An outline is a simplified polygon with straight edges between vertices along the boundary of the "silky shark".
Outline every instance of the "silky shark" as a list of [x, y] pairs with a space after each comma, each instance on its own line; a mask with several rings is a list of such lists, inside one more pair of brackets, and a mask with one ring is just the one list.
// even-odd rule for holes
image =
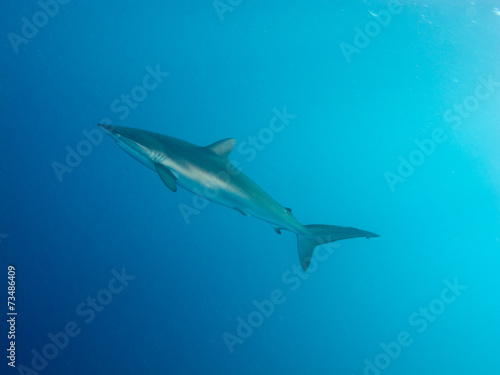
[[298, 254], [302, 268], [306, 271], [311, 261], [314, 248], [320, 245], [340, 240], [359, 237], [378, 237], [377, 234], [354, 228], [329, 225], [302, 225], [293, 215], [291, 209], [283, 207], [247, 176], [239, 171], [227, 158], [235, 146], [235, 138], [224, 139], [205, 147], [201, 147], [179, 139], [148, 131], [127, 127], [99, 124], [102, 129], [123, 149], [137, 160], [157, 173], [168, 188], [175, 192], [179, 186], [201, 197], [236, 210], [246, 216], [252, 216], [269, 223], [279, 235], [283, 229], [296, 233], [298, 244]]

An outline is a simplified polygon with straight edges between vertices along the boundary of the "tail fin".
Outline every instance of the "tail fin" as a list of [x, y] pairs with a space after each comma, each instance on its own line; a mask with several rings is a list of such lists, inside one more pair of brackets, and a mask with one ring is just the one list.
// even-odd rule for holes
[[379, 235], [366, 231], [350, 227], [345, 227], [329, 225], [306, 225], [307, 232], [304, 234], [297, 234], [299, 258], [303, 269], [306, 271], [310, 264], [314, 248], [320, 245], [340, 240], [359, 237], [364, 237], [368, 238], [373, 237], [378, 237]]

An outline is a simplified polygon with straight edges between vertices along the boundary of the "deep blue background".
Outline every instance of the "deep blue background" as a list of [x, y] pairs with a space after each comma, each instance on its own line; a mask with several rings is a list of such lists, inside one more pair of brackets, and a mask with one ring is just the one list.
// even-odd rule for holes
[[[17, 365], [31, 366], [32, 349], [40, 351], [50, 341], [47, 334], [61, 331], [69, 320], [77, 322], [82, 331], [40, 373], [55, 374], [363, 374], [365, 363], [383, 352], [379, 344], [396, 340], [400, 332], [408, 331], [414, 341], [381, 374], [499, 374], [500, 327], [498, 323], [500, 165], [498, 155], [500, 94], [498, 87], [455, 129], [442, 115], [474, 94], [481, 77], [499, 80], [500, 17], [494, 1], [404, 3], [403, 8], [348, 64], [339, 46], [342, 42], [353, 44], [355, 26], [363, 29], [388, 3], [367, 1], [244, 1], [219, 17], [211, 1], [124, 1], [110, 3], [68, 1], [16, 54], [8, 33], [20, 34], [24, 16], [31, 20], [41, 7], [35, 2], [1, 4], [0, 159], [0, 232], [9, 235], [0, 242], [2, 297], [6, 312], [7, 264], [17, 266]], [[292, 208], [300, 222], [353, 226], [381, 234], [380, 239], [344, 241], [295, 292], [282, 282], [282, 274], [298, 263], [294, 236], [287, 232], [278, 237], [268, 225], [212, 203], [187, 225], [179, 212], [179, 204], [192, 204], [193, 196], [184, 190], [172, 194], [156, 175], [126, 155], [107, 137], [59, 182], [52, 163], [64, 163], [68, 147], [76, 148], [85, 138], [81, 131], [96, 129], [96, 123], [107, 117], [115, 124], [151, 130], [203, 145], [228, 137], [237, 138], [237, 146], [269, 125], [275, 107], [298, 116], [251, 161], [236, 151], [232, 155], [248, 174], [282, 204]], [[274, 288], [282, 290], [287, 300], [231, 355], [222, 338], [223, 332], [235, 333], [238, 316], [245, 317], [255, 309], [251, 301], [267, 299]], [[447, 138], [393, 193], [383, 174], [397, 171], [400, 155], [407, 158], [416, 147], [414, 141], [428, 138], [436, 128], [445, 129]], [[76, 306], [108, 286], [113, 268], [136, 277], [89, 325], [76, 312]], [[408, 318], [440, 296], [446, 281], [456, 279], [468, 288], [420, 334]], [[171, 74], [123, 119], [111, 107], [112, 102], [141, 84], [148, 66]], [[6, 353], [6, 315], [1, 320], [2, 352]], [[2, 371], [16, 373], [1, 358]]]

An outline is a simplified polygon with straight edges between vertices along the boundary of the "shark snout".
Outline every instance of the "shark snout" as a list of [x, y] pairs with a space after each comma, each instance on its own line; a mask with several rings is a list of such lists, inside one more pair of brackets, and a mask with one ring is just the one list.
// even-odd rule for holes
[[110, 134], [110, 135], [114, 133], [114, 126], [105, 124], [98, 124], [98, 126], [102, 128], [106, 133]]
[[99, 123], [98, 125], [103, 131], [113, 139], [116, 141], [120, 140], [122, 137], [117, 126], [105, 124], [101, 124]]

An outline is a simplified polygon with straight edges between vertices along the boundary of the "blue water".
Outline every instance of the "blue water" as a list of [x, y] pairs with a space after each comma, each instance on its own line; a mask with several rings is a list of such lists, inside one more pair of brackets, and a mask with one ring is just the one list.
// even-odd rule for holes
[[[498, 323], [500, 171], [498, 149], [500, 114], [500, 12], [496, 1], [414, 2], [339, 1], [122, 1], [113, 3], [42, 0], [1, 4], [0, 171], [1, 347], [0, 372], [8, 374], [385, 374], [499, 374], [500, 327]], [[97, 129], [98, 122], [141, 128], [204, 145], [232, 136], [238, 140], [231, 157], [241, 169], [305, 224], [319, 223], [352, 226], [380, 234], [380, 238], [345, 240], [322, 249], [315, 265], [307, 274], [299, 272], [295, 236], [287, 231], [279, 237], [268, 224], [212, 203], [205, 208], [184, 189], [172, 194], [154, 173], [132, 159]], [[9, 364], [7, 265], [16, 268], [15, 369]], [[194, 209], [187, 220], [181, 213], [181, 207]]]

